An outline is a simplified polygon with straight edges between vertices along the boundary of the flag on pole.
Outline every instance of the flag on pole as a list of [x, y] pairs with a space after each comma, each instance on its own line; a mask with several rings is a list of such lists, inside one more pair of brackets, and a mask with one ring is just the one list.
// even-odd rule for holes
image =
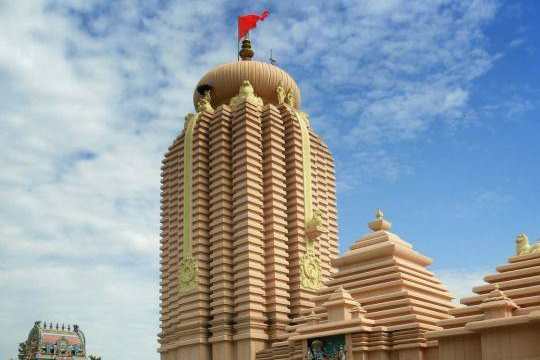
[[269, 15], [269, 11], [265, 9], [260, 15], [256, 14], [252, 14], [244, 15], [238, 17], [238, 40], [240, 40], [247, 35], [250, 30], [256, 27], [258, 21], [262, 21]]

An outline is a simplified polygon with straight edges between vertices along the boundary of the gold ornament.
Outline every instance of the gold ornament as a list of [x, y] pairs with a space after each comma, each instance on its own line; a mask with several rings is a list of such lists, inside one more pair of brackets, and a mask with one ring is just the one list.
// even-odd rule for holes
[[179, 284], [181, 291], [185, 291], [190, 290], [195, 288], [196, 284], [196, 279], [197, 271], [196, 260], [191, 256], [183, 257], [180, 263], [179, 278]]
[[203, 96], [197, 102], [197, 104], [196, 109], [198, 113], [203, 112], [213, 112], [214, 110], [211, 104], [211, 96], [210, 91], [206, 91]]
[[179, 285], [181, 290], [194, 288], [196, 284], [196, 275], [197, 269], [196, 262], [192, 255], [192, 233], [191, 229], [192, 223], [192, 180], [193, 174], [192, 167], [193, 145], [193, 135], [195, 126], [200, 115], [190, 113], [185, 117], [184, 150], [183, 173], [183, 225], [182, 248], [182, 257], [180, 265], [179, 274], [180, 281]]
[[306, 222], [305, 226], [306, 238], [308, 241], [312, 241], [316, 240], [319, 236], [325, 232], [322, 216], [322, 212], [316, 209], [313, 212], [312, 218]]
[[285, 100], [284, 100], [286, 104], [294, 108], [296, 104], [296, 99], [294, 94], [293, 93], [292, 89], [288, 90], [285, 97]]
[[301, 271], [301, 287], [305, 289], [309, 289], [316, 290], [320, 288], [321, 284], [321, 277], [320, 262], [318, 257], [315, 252], [315, 245], [313, 241], [307, 240], [307, 249], [306, 253], [302, 256], [300, 261]]
[[516, 241], [516, 255], [523, 255], [536, 253], [540, 253], [540, 242], [538, 242], [532, 245], [529, 244], [529, 240], [526, 234], [522, 233], [517, 236]]
[[258, 106], [262, 106], [263, 102], [261, 98], [256, 96], [253, 88], [251, 84], [248, 80], [244, 80], [239, 90], [239, 94], [231, 99], [230, 106], [234, 108], [243, 103], [247, 101], [252, 103]]
[[283, 104], [285, 101], [286, 93], [282, 85], [282, 82], [280, 81], [276, 89], [276, 92], [278, 104], [279, 105]]
[[[305, 113], [296, 111], [296, 117], [300, 125], [302, 144], [302, 157], [303, 177], [304, 199], [305, 228], [306, 236], [306, 252], [301, 259], [301, 287], [314, 290], [319, 288], [322, 284], [320, 262], [315, 251], [315, 241], [318, 236], [324, 232], [322, 225], [322, 214], [317, 210], [313, 210], [312, 189], [311, 156], [311, 152], [309, 128], [309, 122]], [[289, 90], [287, 97], [291, 106], [290, 100], [295, 98]]]

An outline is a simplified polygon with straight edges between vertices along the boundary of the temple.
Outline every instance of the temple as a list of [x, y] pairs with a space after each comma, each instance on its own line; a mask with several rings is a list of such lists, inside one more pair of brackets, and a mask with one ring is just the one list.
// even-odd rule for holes
[[193, 96], [196, 112], [187, 114], [184, 129], [169, 148], [163, 160], [161, 194], [161, 331], [158, 336], [161, 360], [235, 360], [322, 359], [388, 360], [527, 359], [540, 358], [540, 345], [532, 340], [540, 331], [540, 246], [530, 245], [524, 235], [517, 238], [517, 253], [508, 264], [498, 268], [499, 274], [486, 277], [487, 284], [474, 289], [478, 295], [456, 304], [446, 288], [428, 268], [432, 260], [416, 251], [411, 244], [392, 232], [392, 225], [380, 209], [368, 224], [368, 231], [339, 257], [334, 162], [328, 147], [310, 126], [309, 116], [301, 110], [301, 92], [293, 78], [273, 64], [254, 61], [250, 41], [245, 39], [239, 54], [242, 60], [211, 69], [197, 84]]
[[37, 321], [31, 329], [26, 341], [19, 344], [19, 360], [50, 359], [86, 360], [85, 339], [84, 335], [77, 325], [73, 325], [55, 324]]

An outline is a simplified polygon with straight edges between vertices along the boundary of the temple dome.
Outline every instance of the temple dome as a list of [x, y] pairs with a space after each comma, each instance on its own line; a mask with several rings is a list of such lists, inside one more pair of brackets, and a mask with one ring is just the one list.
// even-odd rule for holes
[[253, 87], [256, 95], [262, 98], [264, 103], [278, 104], [276, 89], [280, 82], [285, 91], [292, 91], [296, 101], [295, 107], [300, 109], [300, 91], [297, 84], [291, 76], [281, 69], [271, 64], [250, 60], [243, 60], [232, 63], [220, 65], [206, 73], [198, 83], [193, 95], [194, 105], [203, 95], [206, 90], [211, 89], [212, 103], [214, 107], [224, 104], [228, 104], [231, 98], [238, 95], [239, 89], [244, 80], [248, 80]]

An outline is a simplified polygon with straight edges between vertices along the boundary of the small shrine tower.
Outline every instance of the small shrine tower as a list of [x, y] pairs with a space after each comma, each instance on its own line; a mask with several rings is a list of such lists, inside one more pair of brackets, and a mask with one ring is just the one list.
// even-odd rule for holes
[[159, 337], [161, 358], [165, 360], [195, 359], [204, 360], [254, 359], [257, 352], [286, 338], [291, 319], [314, 306], [313, 295], [333, 273], [332, 260], [338, 256], [338, 244], [334, 161], [326, 145], [311, 127], [307, 114], [301, 111], [301, 94], [296, 82], [289, 74], [272, 64], [254, 61], [250, 41], [245, 39], [239, 54], [242, 60], [214, 68], [201, 78], [194, 91], [195, 113], [186, 115], [184, 129], [169, 148], [163, 160], [161, 186], [161, 330]]
[[86, 343], [84, 334], [77, 325], [68, 325], [49, 322], [49, 324], [46, 322], [36, 321], [34, 325], [30, 331], [26, 341], [19, 344], [19, 349], [18, 360], [46, 359], [55, 360], [86, 360]]

